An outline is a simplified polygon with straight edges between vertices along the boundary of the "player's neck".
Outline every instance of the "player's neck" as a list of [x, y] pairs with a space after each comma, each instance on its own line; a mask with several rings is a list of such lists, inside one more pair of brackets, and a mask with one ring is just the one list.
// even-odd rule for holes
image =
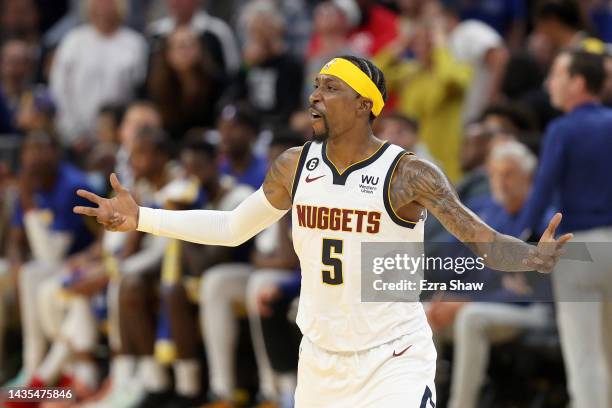
[[357, 137], [349, 137], [345, 134], [343, 137], [331, 138], [326, 142], [326, 151], [327, 157], [341, 172], [352, 164], [368, 158], [378, 150], [383, 142], [375, 137], [368, 128], [368, 131]]

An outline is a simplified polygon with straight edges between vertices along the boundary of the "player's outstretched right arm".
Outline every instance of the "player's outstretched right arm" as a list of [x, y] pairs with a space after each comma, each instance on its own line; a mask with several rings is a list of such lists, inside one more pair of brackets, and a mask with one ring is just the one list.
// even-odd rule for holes
[[406, 154], [400, 161], [392, 182], [390, 190], [391, 201], [395, 208], [399, 208], [413, 201], [419, 203], [433, 214], [447, 230], [470, 248], [476, 254], [484, 258], [485, 266], [502, 271], [528, 271], [551, 272], [562, 253], [563, 246], [572, 238], [572, 234], [565, 234], [555, 239], [556, 230], [561, 220], [561, 214], [554, 215], [536, 247], [511, 236], [499, 233], [490, 227], [464, 205], [460, 201], [450, 182], [441, 170], [433, 164]]
[[135, 230], [203, 244], [214, 245], [235, 246], [244, 242], [282, 217], [291, 206], [290, 189], [294, 172], [301, 150], [291, 149], [282, 154], [271, 166], [262, 187], [247, 198], [236, 209], [229, 211], [195, 210], [189, 211], [172, 211], [139, 207], [132, 196], [119, 182], [115, 174], [111, 175], [110, 181], [116, 195], [108, 200], [86, 190], [78, 190], [77, 194], [98, 205], [95, 207], [78, 206], [73, 209], [75, 213], [93, 217], [108, 230], [125, 232]]

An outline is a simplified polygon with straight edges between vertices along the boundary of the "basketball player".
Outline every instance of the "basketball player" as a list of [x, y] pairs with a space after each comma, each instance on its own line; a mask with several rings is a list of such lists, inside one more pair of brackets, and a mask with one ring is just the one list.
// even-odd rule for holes
[[572, 237], [569, 233], [555, 240], [555, 231], [561, 220], [561, 213], [554, 216], [536, 248], [490, 228], [460, 202], [446, 177], [437, 167], [375, 137], [370, 124], [380, 113], [386, 97], [385, 82], [381, 71], [368, 60], [354, 57], [339, 57], [326, 64], [315, 79], [315, 88], [310, 97], [314, 141], [286, 151], [271, 166], [262, 187], [232, 211], [169, 211], [139, 207], [113, 173], [111, 183], [117, 194], [113, 199], [105, 199], [81, 189], [77, 193], [97, 204], [98, 208], [76, 207], [75, 213], [93, 216], [108, 229], [120, 231], [137, 230], [205, 244], [238, 245], [278, 220], [291, 208], [294, 247], [300, 259], [302, 274], [301, 296], [297, 322], [303, 334], [300, 350], [296, 404], [297, 408], [414, 407], [435, 407], [434, 381], [436, 353], [422, 306], [418, 303], [360, 303], [361, 243], [365, 241], [423, 242], [423, 214], [428, 209], [456, 237], [470, 246], [477, 255], [485, 257], [487, 266], [503, 271], [531, 271], [550, 272], [561, 254], [561, 247]]

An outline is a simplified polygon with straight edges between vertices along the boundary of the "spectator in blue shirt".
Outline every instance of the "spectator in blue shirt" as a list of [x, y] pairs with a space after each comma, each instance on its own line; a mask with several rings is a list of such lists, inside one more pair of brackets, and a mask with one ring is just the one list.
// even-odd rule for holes
[[[85, 204], [83, 199], [75, 195], [77, 188], [87, 189], [86, 175], [75, 167], [61, 161], [58, 142], [49, 133], [38, 131], [27, 135], [21, 152], [21, 173], [19, 177], [19, 195], [12, 221], [11, 238], [9, 244], [9, 260], [12, 269], [18, 276], [24, 344], [24, 369], [21, 381], [17, 381], [15, 385], [26, 383], [42, 359], [46, 350], [46, 338], [49, 338], [49, 332], [54, 330], [53, 323], [57, 317], [41, 297], [42, 283], [61, 280], [62, 265], [68, 257], [83, 253], [91, 248], [96, 236], [85, 218], [73, 213], [72, 206]], [[32, 260], [26, 263], [28, 246]]]
[[[469, 270], [461, 281], [482, 282], [486, 285], [481, 292], [473, 291], [460, 294], [456, 301], [434, 302], [429, 305], [428, 318], [439, 339], [450, 338], [454, 341], [454, 355], [450, 402], [448, 406], [454, 408], [469, 408], [477, 406], [480, 388], [484, 381], [491, 344], [511, 340], [527, 328], [544, 327], [550, 323], [550, 307], [536, 301], [550, 298], [550, 282], [547, 276], [534, 275], [533, 281], [528, 283], [526, 274], [504, 275], [486, 268], [481, 271]], [[467, 205], [489, 225], [501, 232], [511, 233], [518, 219], [518, 215], [527, 198], [537, 163], [535, 156], [525, 145], [515, 141], [502, 141], [494, 144], [487, 161], [491, 195], [477, 198]], [[548, 218], [543, 218], [539, 229], [540, 233], [545, 229]], [[470, 256], [466, 249], [461, 256]]]
[[[549, 74], [547, 85], [553, 105], [566, 114], [550, 123], [544, 137], [539, 170], [529, 199], [521, 215], [519, 230], [532, 229], [549, 205], [556, 199], [563, 218], [559, 232], [574, 232], [574, 242], [612, 242], [612, 110], [600, 104], [599, 97], [605, 78], [604, 61], [602, 56], [582, 51], [565, 51], [558, 55]], [[612, 388], [610, 366], [605, 363], [612, 360], [612, 350], [601, 342], [610, 332], [603, 322], [610, 312], [605, 310], [610, 298], [605, 299], [603, 293], [612, 293], [612, 283], [610, 251], [602, 251], [600, 247], [588, 249], [594, 262], [565, 261], [560, 263], [553, 275], [557, 307], [557, 316], [564, 354], [570, 394], [574, 407], [612, 406], [606, 394]]]
[[257, 189], [261, 187], [268, 167], [267, 160], [256, 155], [253, 150], [253, 145], [257, 139], [260, 123], [254, 111], [244, 105], [227, 105], [222, 111], [218, 127], [220, 138], [220, 151], [224, 156], [220, 164], [220, 174], [233, 176], [239, 184], [245, 184]]
[[[90, 245], [94, 240], [94, 234], [85, 217], [73, 213], [71, 208], [84, 202], [83, 198], [75, 197], [75, 191], [80, 188], [89, 188], [86, 176], [81, 170], [67, 163], [61, 161], [59, 157], [59, 146], [54, 138], [50, 134], [41, 131], [29, 134], [24, 143], [21, 154], [20, 194], [12, 220], [13, 227], [20, 230], [26, 235], [33, 257], [42, 260], [60, 259], [67, 255], [71, 255], [82, 250]], [[53, 242], [43, 241], [39, 244], [35, 241], [37, 237], [34, 232], [39, 230], [29, 228], [28, 216], [30, 212], [43, 215], [41, 218], [45, 223], [43, 232], [49, 234], [54, 238], [58, 238], [62, 234], [66, 234], [66, 239], [59, 239], [64, 247], [52, 248]], [[50, 253], [51, 249], [57, 249], [57, 253]], [[50, 248], [36, 248], [38, 246]]]
[[599, 96], [605, 77], [602, 57], [582, 51], [568, 51], [560, 54], [553, 65], [547, 84], [553, 105], [565, 112], [565, 116], [555, 120], [548, 126], [543, 142], [540, 166], [530, 198], [522, 213], [520, 227], [532, 229], [554, 197], [559, 199], [559, 209], [565, 218], [560, 226], [560, 232], [588, 231], [595, 228], [612, 226], [612, 184], [609, 179], [612, 169], [612, 139], [609, 132], [612, 127], [612, 109], [600, 105]]

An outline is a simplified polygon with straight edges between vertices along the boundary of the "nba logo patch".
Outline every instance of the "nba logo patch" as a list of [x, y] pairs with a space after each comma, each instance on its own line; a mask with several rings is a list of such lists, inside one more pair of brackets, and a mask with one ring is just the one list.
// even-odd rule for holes
[[325, 64], [324, 69], [326, 70], [330, 68], [336, 61], [336, 58], [333, 59], [327, 63]]

